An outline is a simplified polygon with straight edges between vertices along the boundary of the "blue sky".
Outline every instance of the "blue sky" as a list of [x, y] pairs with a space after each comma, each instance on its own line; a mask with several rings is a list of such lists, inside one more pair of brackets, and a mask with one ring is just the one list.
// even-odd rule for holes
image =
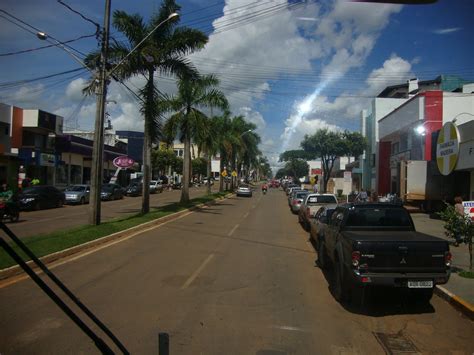
[[[262, 137], [261, 148], [275, 167], [278, 155], [282, 150], [297, 148], [303, 136], [320, 128], [358, 130], [360, 110], [368, 107], [371, 99], [388, 85], [404, 83], [409, 78], [417, 77], [421, 80], [433, 79], [440, 74], [454, 74], [470, 80], [474, 79], [473, 50], [472, 45], [474, 2], [470, 0], [440, 0], [436, 3], [424, 6], [356, 3], [340, 0], [307, 1], [255, 0], [188, 0], [177, 2], [182, 6], [181, 24], [200, 29], [209, 35], [209, 44], [202, 50], [189, 57], [202, 73], [216, 73], [235, 113], [258, 125], [258, 132]], [[67, 127], [87, 130], [93, 127], [95, 104], [94, 98], [83, 98], [81, 90], [89, 75], [83, 71], [32, 82], [18, 82], [78, 68], [78, 64], [65, 52], [55, 47], [11, 55], [7, 54], [39, 47], [49, 44], [37, 39], [32, 28], [24, 24], [20, 27], [12, 15], [62, 41], [93, 34], [95, 27], [54, 0], [33, 1], [29, 0], [17, 1], [3, 0], [0, 8], [6, 12], [0, 12], [0, 61], [2, 69], [0, 79], [0, 102], [27, 108], [38, 108], [64, 116]], [[107, 106], [114, 129], [142, 130], [143, 122], [139, 114], [137, 101], [122, 86], [112, 83], [109, 90], [109, 99], [118, 102]], [[66, 0], [67, 4], [99, 24], [103, 23], [104, 2], [96, 0]], [[159, 1], [112, 1], [113, 8], [141, 14], [145, 19], [161, 5]], [[96, 39], [91, 37], [69, 43], [80, 57], [98, 47]], [[173, 78], [158, 77], [158, 86], [162, 91], [173, 93], [175, 89]], [[144, 84], [142, 78], [132, 78], [128, 84], [134, 90]], [[112, 35], [118, 40], [125, 38], [112, 27]]]

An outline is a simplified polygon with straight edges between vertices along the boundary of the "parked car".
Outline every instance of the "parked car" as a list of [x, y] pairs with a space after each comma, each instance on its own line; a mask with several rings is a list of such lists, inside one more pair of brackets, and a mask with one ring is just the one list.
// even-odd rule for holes
[[18, 200], [19, 206], [21, 210], [38, 210], [42, 209], [58, 207], [62, 207], [65, 201], [65, 194], [53, 186], [43, 185], [35, 185], [37, 186], [26, 187], [18, 196]]
[[419, 301], [428, 302], [433, 294], [433, 288], [438, 284], [444, 284], [448, 282], [450, 275], [451, 255], [448, 241], [421, 233], [416, 231], [411, 217], [408, 211], [399, 205], [383, 203], [354, 203], [337, 207], [332, 215], [324, 236], [320, 241], [318, 256], [318, 262], [321, 268], [333, 267], [335, 277], [333, 292], [336, 300], [345, 301], [358, 296], [361, 288], [379, 286], [408, 289], [410, 296]]
[[159, 192], [159, 193], [163, 192], [163, 187], [162, 183], [158, 180], [151, 180], [150, 183], [150, 194], [153, 194]]
[[110, 183], [108, 184], [104, 184], [102, 185], [101, 194], [101, 200], [107, 200], [105, 201], [121, 199], [123, 198], [123, 193], [121, 185]]
[[320, 207], [325, 206], [331, 208], [335, 208], [338, 204], [337, 197], [333, 194], [327, 194], [311, 193], [308, 194], [299, 211], [298, 219], [300, 224], [302, 225], [304, 229], [309, 231], [311, 219], [313, 218]]
[[70, 204], [78, 204], [76, 203], [82, 204], [89, 203], [90, 197], [90, 186], [88, 185], [78, 184], [76, 185], [72, 185], [66, 188], [65, 193], [65, 203]]
[[295, 188], [300, 188], [301, 190], [301, 186], [296, 184], [288, 184], [285, 189], [286, 194], [289, 195], [290, 192], [291, 194], [292, 189]]
[[310, 226], [310, 238], [313, 242], [313, 244], [318, 251], [319, 249], [320, 239], [324, 237], [325, 230], [333, 213], [336, 209], [325, 206], [322, 206], [317, 212], [314, 218], [311, 219]]
[[245, 185], [241, 185], [237, 188], [236, 195], [239, 196], [243, 196], [252, 197], [252, 191], [250, 187], [251, 186]]
[[290, 200], [290, 208], [293, 214], [298, 214], [300, 208], [305, 198], [309, 192], [310, 191], [304, 190], [297, 190], [291, 195], [292, 197]]
[[127, 187], [126, 191], [126, 195], [129, 196], [139, 196], [141, 195], [143, 190], [143, 186], [142, 183], [137, 182], [133, 182]]

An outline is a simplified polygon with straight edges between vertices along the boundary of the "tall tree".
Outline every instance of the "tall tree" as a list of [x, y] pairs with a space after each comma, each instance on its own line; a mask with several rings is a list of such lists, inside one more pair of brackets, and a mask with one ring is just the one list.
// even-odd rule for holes
[[323, 171], [323, 190], [327, 192], [327, 184], [331, 176], [335, 161], [338, 157], [347, 156], [356, 156], [361, 155], [366, 145], [366, 139], [358, 132], [338, 132], [330, 131], [327, 129], [322, 129], [311, 135], [306, 135], [301, 143], [301, 147], [303, 148], [305, 157], [308, 157], [312, 159], [321, 159]]
[[[149, 213], [149, 182], [151, 178], [151, 152], [152, 144], [160, 138], [163, 113], [157, 103], [163, 99], [155, 83], [155, 73], [168, 74], [193, 75], [195, 70], [185, 56], [204, 46], [207, 42], [208, 38], [203, 32], [183, 27], [177, 28], [179, 17], [175, 17], [167, 20], [171, 14], [180, 11], [180, 6], [173, 0], [164, 0], [158, 11], [151, 16], [148, 25], [144, 20], [142, 16], [138, 14], [131, 15], [117, 9], [113, 15], [113, 26], [124, 35], [128, 42], [114, 42], [110, 47], [109, 56], [114, 62], [121, 63], [113, 73], [113, 77], [120, 82], [141, 74], [147, 79], [144, 87], [139, 91], [140, 103], [140, 111], [144, 118], [143, 179], [142, 213]], [[92, 53], [85, 61], [92, 66], [97, 60], [97, 53]]]
[[228, 103], [223, 93], [217, 90], [218, 80], [214, 75], [196, 76], [183, 75], [179, 77], [178, 86], [178, 93], [166, 103], [167, 109], [175, 112], [166, 123], [165, 129], [168, 135], [180, 135], [180, 139], [184, 144], [183, 175], [183, 185], [181, 197], [181, 202], [189, 202], [189, 189], [191, 162], [191, 143], [192, 139], [200, 140], [206, 135], [209, 128], [209, 120], [205, 114], [199, 109], [203, 107], [216, 107], [224, 110], [228, 108]]

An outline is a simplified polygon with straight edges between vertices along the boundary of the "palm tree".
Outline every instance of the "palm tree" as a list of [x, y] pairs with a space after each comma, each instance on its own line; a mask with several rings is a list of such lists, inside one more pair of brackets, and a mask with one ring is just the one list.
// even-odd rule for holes
[[209, 129], [204, 132], [207, 134], [201, 136], [196, 139], [200, 150], [204, 151], [206, 155], [207, 165], [207, 194], [210, 195], [211, 193], [211, 172], [212, 168], [211, 165], [211, 161], [212, 157], [218, 153], [220, 141], [219, 126], [220, 123], [218, 117], [214, 116], [211, 115], [208, 121], [209, 125]]
[[[116, 10], [113, 15], [113, 26], [127, 38], [128, 43], [120, 43], [115, 41], [110, 47], [109, 56], [113, 61], [119, 62], [127, 56], [127, 60], [120, 64], [114, 72], [114, 80], [122, 81], [138, 75], [144, 76], [146, 80], [144, 87], [139, 91], [140, 105], [140, 111], [144, 117], [143, 180], [142, 214], [149, 212], [149, 185], [151, 177], [151, 152], [152, 144], [160, 138], [161, 134], [163, 115], [158, 102], [164, 99], [157, 88], [155, 81], [155, 74], [186, 74], [190, 76], [196, 73], [195, 68], [184, 57], [205, 45], [208, 39], [206, 35], [200, 31], [183, 27], [176, 28], [180, 18], [176, 17], [167, 20], [172, 13], [179, 11], [180, 7], [174, 0], [164, 0], [158, 12], [152, 15], [147, 25], [139, 14], [130, 15], [122, 11]], [[93, 63], [97, 60], [97, 52], [89, 55], [86, 62]], [[139, 46], [135, 50], [130, 54], [131, 49]]]
[[178, 92], [176, 96], [172, 98], [167, 102], [163, 103], [170, 110], [175, 112], [168, 120], [165, 126], [166, 134], [174, 136], [179, 133], [180, 139], [184, 144], [183, 175], [183, 185], [181, 197], [181, 202], [185, 203], [189, 201], [189, 190], [191, 159], [191, 140], [202, 141], [209, 131], [209, 118], [198, 108], [205, 107], [216, 107], [224, 110], [228, 108], [228, 103], [223, 93], [216, 89], [219, 82], [216, 77], [212, 75], [208, 75], [196, 77], [185, 74], [181, 76], [178, 82]]

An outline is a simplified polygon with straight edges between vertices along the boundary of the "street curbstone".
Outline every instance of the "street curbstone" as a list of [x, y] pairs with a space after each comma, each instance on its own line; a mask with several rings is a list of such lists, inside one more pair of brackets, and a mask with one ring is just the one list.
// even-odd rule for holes
[[434, 293], [441, 298], [446, 301], [458, 310], [464, 315], [474, 321], [474, 305], [470, 304], [469, 302], [454, 294], [445, 288], [439, 285], [437, 285], [434, 290]]
[[[234, 194], [227, 194], [222, 197], [219, 197], [214, 200], [209, 201], [162, 217], [109, 235], [57, 252], [43, 256], [39, 258], [43, 264], [47, 265], [62, 259], [78, 254], [129, 236], [141, 234], [140, 232], [160, 225], [173, 220], [185, 214], [217, 203], [232, 196]], [[15, 265], [0, 271], [0, 281], [4, 281], [12, 277], [24, 274], [23, 270], [19, 265]], [[30, 260], [26, 262], [34, 271], [39, 270], [39, 267], [32, 261]]]

